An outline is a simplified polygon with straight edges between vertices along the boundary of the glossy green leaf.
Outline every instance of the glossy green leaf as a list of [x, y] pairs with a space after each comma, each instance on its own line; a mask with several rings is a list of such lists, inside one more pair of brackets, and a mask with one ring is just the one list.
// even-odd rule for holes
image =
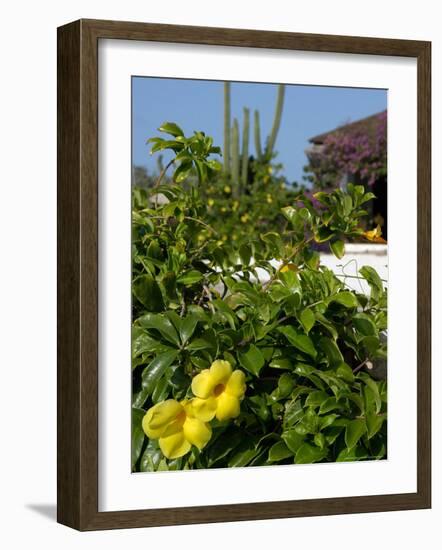
[[282, 326], [277, 329], [287, 338], [287, 339], [294, 347], [305, 353], [315, 359], [317, 355], [317, 350], [316, 350], [312, 340], [307, 336], [303, 334], [297, 332], [293, 326]]
[[278, 462], [287, 458], [293, 456], [293, 452], [289, 449], [284, 441], [278, 441], [270, 448], [268, 454], [268, 458], [269, 462]]
[[196, 270], [189, 270], [181, 275], [177, 278], [177, 282], [184, 285], [189, 286], [190, 286], [202, 280], [204, 277], [202, 273]]
[[352, 319], [352, 323], [356, 330], [365, 336], [377, 336], [378, 331], [374, 322], [372, 318], [368, 314], [364, 313], [359, 313], [354, 315]]
[[354, 293], [347, 291], [342, 291], [335, 295], [330, 298], [330, 302], [337, 303], [347, 308], [354, 308], [359, 306], [358, 300]]
[[343, 241], [341, 240], [336, 240], [334, 241], [330, 241], [329, 245], [330, 247], [331, 252], [339, 259], [341, 259], [345, 254], [345, 245]]
[[144, 370], [142, 374], [142, 383], [143, 393], [134, 405], [135, 406], [142, 406], [144, 403], [147, 396], [151, 394], [156, 385], [165, 372], [167, 368], [171, 366], [178, 356], [179, 352], [177, 349], [157, 355]]
[[151, 275], [145, 274], [147, 275], [142, 275], [134, 279], [132, 286], [133, 293], [138, 300], [143, 304], [148, 311], [158, 312], [164, 310], [165, 307], [161, 290], [158, 284]]
[[182, 130], [176, 123], [170, 122], [165, 122], [157, 129], [161, 132], [167, 133], [175, 137], [181, 136], [185, 135], [184, 134]]
[[360, 418], [359, 419], [351, 420], [348, 424], [346, 428], [345, 435], [345, 443], [348, 449], [352, 449], [357, 444], [361, 437], [365, 434], [366, 430], [366, 424], [364, 419]]
[[176, 330], [169, 318], [161, 314], [148, 313], [140, 317], [138, 320], [139, 325], [144, 328], [149, 329], [154, 329], [158, 331], [166, 340], [178, 347], [180, 346], [180, 339]]
[[337, 366], [344, 362], [344, 359], [340, 350], [338, 346], [335, 341], [330, 338], [326, 337], [322, 337], [319, 342], [319, 345], [324, 352], [328, 359], [330, 366]]
[[310, 309], [307, 308], [302, 311], [301, 312], [299, 316], [299, 320], [305, 331], [308, 334], [314, 325], [316, 320], [314, 312]]
[[243, 353], [238, 353], [239, 363], [248, 371], [258, 377], [260, 371], [265, 364], [265, 360], [263, 355], [260, 350], [256, 346], [252, 344], [249, 348], [247, 352]]
[[131, 447], [132, 465], [132, 469], [133, 469], [140, 456], [145, 437], [144, 432], [142, 428], [142, 420], [145, 414], [145, 410], [133, 407], [132, 410], [132, 442]]
[[308, 443], [303, 443], [296, 452], [295, 461], [296, 464], [308, 464], [318, 462], [324, 459], [327, 455], [327, 449], [322, 449], [316, 446], [312, 445]]

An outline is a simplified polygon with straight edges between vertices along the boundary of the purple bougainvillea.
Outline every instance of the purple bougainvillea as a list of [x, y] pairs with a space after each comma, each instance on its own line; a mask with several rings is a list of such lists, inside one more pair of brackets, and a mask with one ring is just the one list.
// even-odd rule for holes
[[346, 175], [354, 181], [372, 185], [378, 180], [386, 176], [387, 170], [387, 112], [385, 111], [372, 118], [370, 127], [359, 125], [349, 125], [326, 135], [320, 148], [309, 153], [310, 164], [305, 168], [307, 179], [313, 184], [313, 188], [320, 189], [338, 186]]

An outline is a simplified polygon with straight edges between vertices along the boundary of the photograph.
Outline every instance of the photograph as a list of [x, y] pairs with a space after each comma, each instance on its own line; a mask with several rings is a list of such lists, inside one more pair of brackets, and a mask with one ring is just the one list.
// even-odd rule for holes
[[388, 457], [387, 343], [388, 339], [387, 306], [388, 271], [387, 152], [388, 89], [131, 76], [132, 192], [131, 251], [132, 265], [132, 430], [131, 449], [132, 473], [222, 468], [255, 467], [327, 463], [384, 460]]

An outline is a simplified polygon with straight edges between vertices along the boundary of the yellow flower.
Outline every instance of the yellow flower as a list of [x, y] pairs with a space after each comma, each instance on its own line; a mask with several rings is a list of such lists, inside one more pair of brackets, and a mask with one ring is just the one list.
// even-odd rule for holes
[[225, 207], [221, 207], [221, 212], [223, 213], [227, 212], [227, 208]]
[[196, 397], [193, 401], [193, 406], [199, 418], [207, 422], [211, 420], [216, 416], [218, 420], [222, 421], [235, 418], [240, 414], [240, 401], [243, 397], [246, 389], [244, 373], [240, 370], [236, 370], [232, 372], [232, 367], [228, 361], [218, 360], [212, 363], [210, 369], [205, 369], [192, 379], [192, 392]]
[[363, 235], [366, 239], [372, 242], [381, 243], [385, 244], [388, 242], [380, 236], [383, 234], [380, 226], [379, 223], [373, 230], [367, 231], [364, 232]]
[[280, 272], [284, 273], [285, 272], [291, 271], [296, 272], [298, 269], [296, 265], [292, 263], [290, 263], [281, 267]]
[[242, 215], [241, 218], [240, 217], [242, 223], [247, 223], [248, 220], [249, 222], [250, 217], [248, 213], [246, 213]]
[[234, 202], [233, 200], [232, 210], [235, 211], [238, 209], [239, 205], [239, 201], [235, 200]]
[[210, 207], [214, 205], [215, 202], [214, 199], [210, 198], [208, 200], [208, 204]]
[[230, 194], [231, 192], [231, 187], [229, 185], [225, 185], [223, 190], [225, 190], [223, 191], [227, 194]]
[[179, 402], [173, 399], [169, 399], [155, 405], [148, 410], [142, 421], [143, 430], [150, 439], [159, 439], [159, 445], [162, 452], [166, 458], [173, 459], [181, 457], [190, 451], [192, 444], [200, 450], [207, 444], [211, 437], [211, 427], [197, 416], [192, 404], [192, 400], [186, 400]]
[[266, 201], [267, 199], [267, 203], [271, 204], [273, 201], [272, 196], [269, 194], [267, 194]]

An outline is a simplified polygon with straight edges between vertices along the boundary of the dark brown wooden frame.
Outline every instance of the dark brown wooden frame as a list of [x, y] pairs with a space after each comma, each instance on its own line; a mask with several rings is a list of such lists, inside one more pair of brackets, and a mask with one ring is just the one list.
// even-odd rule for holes
[[[352, 513], [429, 508], [431, 504], [430, 346], [431, 342], [430, 215], [431, 123], [431, 43], [418, 41], [183, 26], [91, 20], [80, 20], [58, 28], [58, 462], [58, 522], [80, 530], [122, 528]], [[417, 446], [417, 493], [225, 505], [107, 512], [98, 512], [98, 205], [98, 127], [97, 122], [98, 100], [98, 40], [102, 38], [294, 50], [412, 57], [417, 59], [418, 75], [418, 193], [416, 199], [418, 218], [418, 351], [417, 401], [418, 413]]]

